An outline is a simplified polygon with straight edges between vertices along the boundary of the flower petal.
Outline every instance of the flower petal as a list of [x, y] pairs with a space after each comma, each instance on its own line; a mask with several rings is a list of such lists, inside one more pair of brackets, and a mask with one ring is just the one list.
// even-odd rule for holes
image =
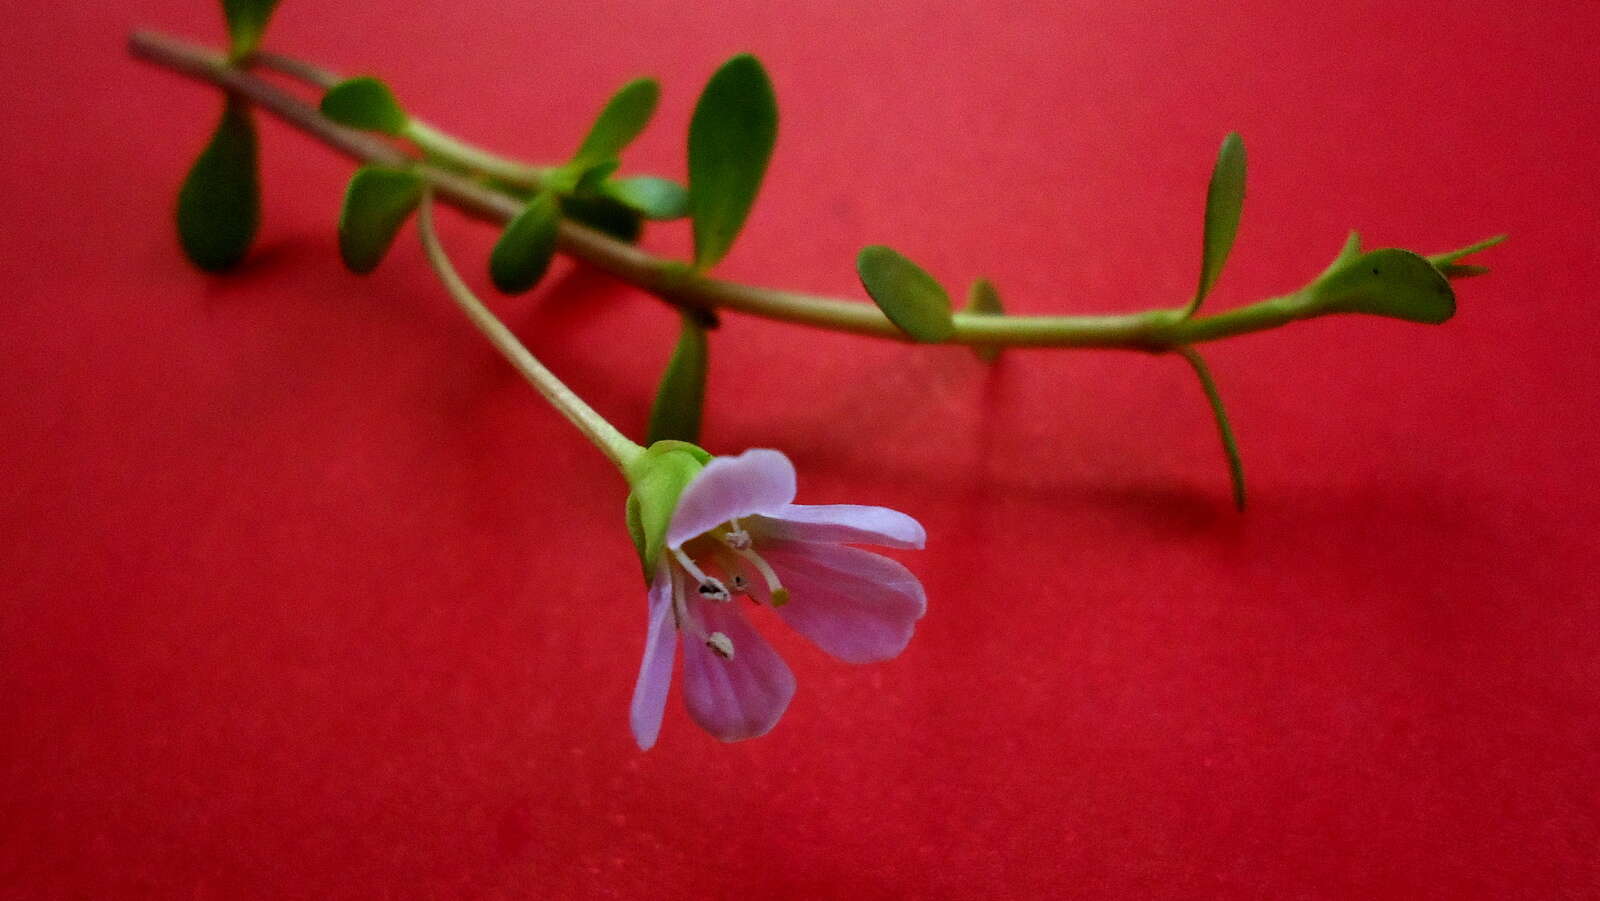
[[761, 548], [761, 556], [775, 569], [789, 592], [789, 602], [776, 609], [785, 622], [826, 652], [848, 663], [879, 662], [896, 656], [905, 648], [926, 608], [925, 592], [916, 577], [898, 562], [868, 551], [835, 545], [777, 542]]
[[793, 464], [779, 451], [767, 449], [750, 449], [735, 457], [714, 457], [682, 492], [667, 532], [667, 546], [676, 547], [733, 518], [770, 512], [785, 507], [796, 495], [796, 478]]
[[677, 644], [677, 631], [671, 619], [673, 585], [668, 564], [662, 561], [650, 586], [648, 598], [648, 625], [644, 651], [630, 709], [630, 727], [641, 750], [649, 750], [656, 742], [670, 685]]
[[927, 534], [921, 524], [911, 516], [886, 507], [853, 505], [800, 505], [790, 504], [755, 521], [760, 532], [776, 538], [812, 542], [867, 544], [889, 547], [922, 549]]
[[720, 632], [731, 638], [734, 651], [732, 659], [723, 659], [699, 641], [685, 640], [683, 696], [691, 718], [710, 734], [726, 743], [756, 737], [771, 731], [787, 707], [795, 690], [795, 679], [787, 664], [745, 620], [734, 604], [690, 600], [692, 609], [707, 633]]

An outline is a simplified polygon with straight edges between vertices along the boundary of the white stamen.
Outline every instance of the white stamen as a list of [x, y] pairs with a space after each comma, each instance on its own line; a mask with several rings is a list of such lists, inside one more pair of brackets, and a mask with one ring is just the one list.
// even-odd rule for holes
[[736, 547], [730, 543], [729, 547], [737, 554], [756, 568], [765, 582], [770, 596], [770, 600], [773, 607], [779, 607], [788, 602], [788, 592], [783, 586], [777, 574], [767, 562], [757, 553], [753, 549]]
[[725, 633], [718, 631], [706, 636], [705, 643], [707, 647], [724, 660], [731, 660], [734, 656], [734, 646], [732, 641]]
[[698, 591], [701, 597], [720, 602], [729, 602], [732, 598], [726, 587], [720, 581], [705, 574], [686, 553], [679, 548], [675, 548], [671, 551], [685, 571], [698, 582]]

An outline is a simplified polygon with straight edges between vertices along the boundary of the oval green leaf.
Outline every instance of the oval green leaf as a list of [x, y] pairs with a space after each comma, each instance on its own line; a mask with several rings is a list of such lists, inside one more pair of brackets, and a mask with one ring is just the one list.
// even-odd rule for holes
[[688, 207], [693, 221], [694, 259], [697, 269], [710, 269], [726, 255], [748, 216], [767, 169], [776, 139], [778, 116], [774, 87], [757, 58], [744, 53], [727, 61], [712, 76], [696, 104], [688, 135], [689, 194]]
[[1359, 312], [1430, 324], [1442, 323], [1452, 317], [1455, 309], [1455, 298], [1448, 279], [1428, 260], [1410, 251], [1393, 248], [1384, 248], [1350, 257], [1338, 263], [1309, 287], [1310, 301], [1318, 309], [1328, 312]]
[[604, 183], [603, 190], [606, 195], [651, 220], [665, 221], [681, 218], [688, 212], [688, 194], [685, 188], [673, 180], [652, 176], [637, 176]]
[[400, 135], [406, 128], [409, 118], [385, 83], [376, 78], [363, 76], [345, 80], [329, 89], [320, 102], [321, 113], [334, 122], [349, 127], [396, 136]]
[[490, 272], [493, 283], [501, 291], [508, 294], [521, 293], [533, 287], [545, 273], [555, 252], [560, 220], [560, 207], [554, 195], [544, 191], [534, 197], [519, 215], [510, 222], [493, 248], [490, 258]]
[[1233, 501], [1237, 510], [1242, 512], [1246, 505], [1246, 485], [1241, 455], [1221, 397], [1214, 380], [1202, 357], [1191, 347], [1180, 347], [1176, 350], [1193, 368], [1212, 411], [1230, 474]]
[[1223, 269], [1235, 239], [1245, 197], [1246, 157], [1242, 140], [1237, 133], [1230, 133], [1223, 142], [1208, 187], [1203, 229], [1202, 257], [1198, 288], [1195, 296], [1186, 309], [1186, 316], [1194, 312], [1212, 288]]
[[706, 331], [693, 314], [685, 312], [683, 318], [679, 339], [662, 378], [651, 412], [647, 440], [648, 445], [662, 440], [699, 441], [708, 365], [708, 343]]
[[585, 226], [595, 229], [627, 243], [636, 242], [642, 233], [643, 225], [640, 216], [636, 211], [606, 196], [562, 196], [559, 201], [562, 215]]
[[[981, 278], [974, 281], [969, 290], [967, 302], [963, 312], [975, 315], [1004, 316], [1004, 311], [997, 290], [991, 281], [985, 278]], [[1001, 349], [1000, 345], [975, 345], [972, 350], [983, 362], [994, 362], [999, 356]]]
[[618, 156], [647, 126], [656, 108], [659, 98], [659, 84], [654, 78], [640, 78], [626, 84], [613, 95], [602, 110], [571, 161], [582, 167], [591, 166]]
[[931, 275], [903, 255], [886, 246], [876, 245], [864, 248], [858, 255], [857, 270], [863, 285], [876, 304], [893, 323], [914, 340], [924, 342], [940, 342], [950, 337], [954, 329], [950, 299], [947, 293]]
[[412, 171], [369, 166], [356, 170], [346, 190], [338, 225], [339, 246], [342, 259], [353, 272], [364, 274], [373, 271], [384, 257], [401, 227], [420, 201], [424, 180]]
[[257, 168], [258, 140], [252, 116], [246, 102], [230, 97], [214, 134], [187, 175], [179, 191], [176, 218], [179, 239], [187, 257], [202, 270], [219, 271], [232, 267], [247, 254], [260, 222], [260, 192]]
[[280, 0], [222, 0], [222, 6], [230, 38], [230, 57], [234, 60], [239, 60], [253, 52], [258, 46], [273, 12]]

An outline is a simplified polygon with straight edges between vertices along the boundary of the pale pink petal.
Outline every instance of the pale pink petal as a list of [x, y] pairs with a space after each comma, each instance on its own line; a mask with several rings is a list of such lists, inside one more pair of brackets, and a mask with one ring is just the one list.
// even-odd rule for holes
[[865, 663], [889, 659], [903, 651], [926, 608], [925, 594], [919, 581], [902, 564], [877, 554], [840, 545], [778, 542], [761, 548], [761, 556], [775, 569], [789, 593], [789, 601], [776, 610], [789, 625], [828, 653], [849, 663]]
[[702, 643], [685, 635], [683, 695], [691, 719], [716, 738], [728, 742], [761, 736], [771, 730], [786, 709], [795, 691], [795, 678], [785, 662], [745, 620], [734, 604], [695, 600], [690, 605], [698, 611], [693, 613], [707, 633], [722, 632], [733, 642], [733, 659], [723, 659]]
[[648, 597], [648, 627], [641, 665], [630, 708], [630, 726], [640, 750], [648, 750], [656, 743], [670, 684], [677, 645], [677, 631], [672, 620], [672, 581], [667, 563], [661, 562], [650, 587]]
[[733, 518], [765, 513], [783, 508], [793, 500], [796, 492], [796, 477], [793, 464], [779, 451], [767, 449], [751, 449], [735, 457], [714, 457], [682, 492], [667, 533], [667, 545], [675, 547]]
[[922, 549], [926, 538], [925, 530], [917, 520], [901, 512], [885, 507], [853, 505], [789, 505], [753, 521], [752, 529], [776, 538], [802, 541], [876, 545], [888, 547]]

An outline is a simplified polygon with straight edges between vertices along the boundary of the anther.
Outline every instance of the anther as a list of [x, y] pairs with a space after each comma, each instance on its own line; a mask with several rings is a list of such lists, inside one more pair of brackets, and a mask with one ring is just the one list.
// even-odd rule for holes
[[729, 602], [732, 598], [727, 588], [718, 580], [705, 574], [694, 562], [691, 558], [680, 549], [673, 549], [672, 552], [685, 571], [698, 582], [697, 590], [701, 597], [720, 602]]
[[776, 608], [788, 603], [789, 598], [788, 592], [783, 586], [777, 574], [767, 562], [755, 551], [747, 548], [733, 548], [734, 552], [755, 567], [765, 582], [769, 593], [771, 605]]
[[707, 647], [724, 660], [731, 660], [734, 656], [734, 646], [732, 641], [725, 633], [718, 631], [710, 634], [705, 641]]

